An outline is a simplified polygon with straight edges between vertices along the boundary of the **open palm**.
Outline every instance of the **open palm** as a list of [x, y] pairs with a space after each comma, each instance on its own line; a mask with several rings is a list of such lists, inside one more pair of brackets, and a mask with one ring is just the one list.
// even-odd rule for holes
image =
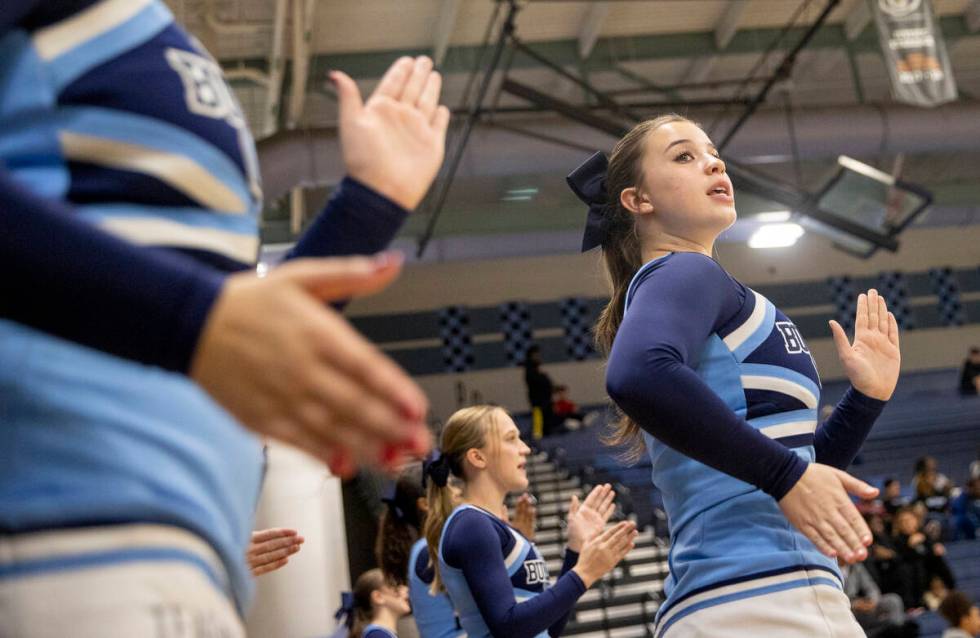
[[568, 541], [568, 548], [579, 553], [585, 542], [601, 533], [615, 509], [614, 499], [615, 493], [609, 484], [603, 484], [595, 487], [581, 504], [575, 494], [571, 497], [567, 519]]
[[889, 400], [897, 383], [901, 362], [898, 327], [894, 315], [888, 311], [885, 301], [873, 288], [866, 294], [861, 294], [858, 299], [855, 321], [855, 333], [853, 345], [848, 339], [842, 327], [834, 320], [830, 324], [840, 360], [853, 387], [869, 397], [881, 400]]
[[442, 81], [428, 57], [415, 58], [403, 57], [396, 61], [383, 76], [373, 94], [363, 103], [356, 83], [344, 73], [336, 70], [329, 75], [338, 91], [340, 137], [344, 161], [349, 175], [411, 211], [422, 200], [443, 162], [446, 133], [450, 116], [448, 109], [438, 104]]

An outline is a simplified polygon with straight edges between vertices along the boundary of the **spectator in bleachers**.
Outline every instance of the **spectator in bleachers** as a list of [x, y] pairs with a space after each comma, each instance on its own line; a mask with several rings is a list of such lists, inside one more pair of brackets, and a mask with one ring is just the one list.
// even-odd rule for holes
[[930, 581], [928, 589], [923, 595], [923, 600], [927, 609], [931, 611], [936, 611], [948, 595], [949, 591], [942, 579], [937, 576], [933, 576]]
[[964, 362], [961, 375], [960, 388], [960, 393], [965, 396], [976, 396], [980, 391], [980, 348], [975, 346], [970, 349], [968, 357]]
[[972, 462], [969, 469], [969, 474], [970, 478], [980, 478], [980, 448], [978, 448], [977, 453], [977, 459]]
[[955, 527], [955, 539], [976, 539], [976, 529], [980, 526], [980, 477], [972, 477], [968, 482], [964, 490], [952, 502], [952, 511]]
[[955, 587], [955, 580], [945, 559], [945, 548], [942, 544], [931, 541], [922, 530], [920, 522], [913, 508], [907, 507], [898, 511], [893, 522], [893, 535], [892, 544], [896, 553], [897, 564], [892, 571], [891, 589], [901, 596], [907, 608], [917, 608], [922, 606], [924, 602], [923, 598], [934, 576], [940, 578], [948, 589]]
[[884, 491], [882, 497], [882, 501], [884, 506], [886, 522], [890, 522], [892, 518], [898, 510], [905, 506], [909, 505], [909, 499], [902, 494], [900, 481], [895, 478], [887, 478], [884, 483]]
[[866, 519], [871, 516], [884, 516], [886, 512], [882, 499], [874, 497], [860, 497], [855, 504], [857, 509]]
[[527, 388], [528, 398], [532, 411], [532, 420], [534, 437], [547, 436], [555, 432], [558, 421], [553, 411], [552, 398], [554, 391], [554, 386], [549, 376], [541, 370], [541, 359], [540, 348], [536, 345], [532, 345], [526, 350], [524, 365], [525, 381]]
[[977, 638], [980, 634], [980, 608], [971, 602], [967, 596], [961, 592], [955, 591], [948, 595], [939, 609], [940, 613], [949, 623], [950, 627], [942, 634], [942, 638]]
[[900, 566], [889, 529], [882, 516], [871, 515], [866, 519], [873, 536], [873, 543], [868, 549], [868, 558], [863, 563], [882, 591], [892, 593], [900, 592], [899, 582], [901, 577]]
[[903, 637], [918, 637], [918, 626], [913, 622], [907, 620], [902, 599], [898, 594], [892, 593], [881, 594], [880, 589], [863, 563], [848, 565], [844, 561], [839, 561], [844, 581], [844, 591], [851, 603], [852, 610], [858, 623], [870, 638]]
[[576, 403], [569, 398], [568, 393], [568, 387], [564, 385], [558, 385], [554, 387], [553, 404], [553, 411], [557, 420], [562, 424], [565, 429], [577, 429], [582, 426], [583, 415]]
[[936, 524], [942, 528], [947, 527], [950, 501], [954, 486], [950, 479], [938, 471], [936, 459], [930, 456], [923, 456], [916, 464], [916, 473], [913, 479], [913, 486], [915, 493], [915, 501], [923, 503], [927, 511], [926, 515], [927, 521], [936, 530]]
[[936, 459], [931, 456], [923, 456], [916, 463], [913, 484], [917, 500], [925, 501], [930, 498], [937, 495], [948, 497], [953, 485], [949, 478], [938, 471]]

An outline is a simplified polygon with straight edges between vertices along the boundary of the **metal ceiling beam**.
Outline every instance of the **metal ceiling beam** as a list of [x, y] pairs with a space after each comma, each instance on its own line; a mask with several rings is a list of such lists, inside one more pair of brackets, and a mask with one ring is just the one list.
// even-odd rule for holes
[[579, 32], [578, 41], [578, 54], [581, 59], [585, 60], [589, 58], [601, 32], [605, 20], [609, 12], [610, 8], [609, 3], [591, 3], [583, 19]]
[[860, 36], [871, 22], [873, 17], [871, 8], [866, 0], [858, 0], [844, 21], [844, 33], [848, 41], [852, 42]]
[[819, 33], [830, 14], [838, 5], [841, 0], [828, 0], [822, 12], [816, 19], [797, 40], [795, 45], [789, 50], [773, 75], [757, 94], [736, 122], [729, 130], [718, 145], [718, 150], [723, 150], [737, 133], [741, 127], [754, 113], [759, 106], [764, 103], [768, 94], [777, 82], [790, 78], [796, 57]]
[[967, 8], [965, 15], [965, 22], [970, 33], [975, 33], [980, 31], [980, 0], [971, 0]]
[[734, 0], [728, 3], [724, 12], [717, 22], [714, 31], [715, 44], [718, 51], [723, 51], [729, 45], [739, 28], [739, 24], [744, 14], [745, 9], [748, 4], [747, 0]]
[[456, 23], [456, 20], [461, 0], [443, 0], [440, 9], [436, 26], [432, 57], [434, 63], [436, 67], [440, 67], [444, 63], [449, 46], [450, 38]]
[[269, 68], [269, 85], [266, 97], [260, 134], [264, 137], [271, 135], [277, 130], [278, 126], [282, 93], [282, 86], [285, 63], [283, 53], [286, 19], [289, 4], [289, 0], [276, 0], [275, 14], [271, 48], [268, 60]]
[[286, 128], [294, 128], [302, 118], [306, 97], [309, 68], [311, 36], [316, 4], [315, 0], [293, 0], [293, 22], [292, 37], [293, 51], [291, 73], [291, 88], [286, 116]]
[[464, 153], [471, 134], [480, 116], [483, 103], [485, 99], [508, 42], [512, 37], [515, 27], [515, 20], [519, 7], [515, 0], [511, 0], [489, 63], [484, 71], [483, 79], [475, 98], [470, 106], [471, 110], [455, 140], [455, 146], [450, 152], [434, 187], [436, 191], [429, 212], [427, 224], [417, 243], [417, 257], [421, 257], [433, 235]]
[[[843, 154], [858, 158], [905, 153], [910, 157], [977, 153], [975, 140], [980, 139], [980, 102], [963, 101], [928, 110], [903, 105], [795, 108], [794, 113], [795, 144], [802, 162], [822, 163]], [[335, 184], [345, 175], [335, 127], [284, 131], [257, 143], [267, 202], [273, 202], [296, 186]], [[473, 131], [473, 140], [459, 174], [466, 177], [499, 178], [506, 176], [529, 174], [564, 175], [582, 159], [583, 153], [532, 142], [498, 127], [481, 124]], [[746, 163], [766, 164], [791, 161], [794, 145], [788, 140], [785, 114], [778, 108], [757, 113], [731, 145], [728, 155]], [[615, 139], [597, 130], [586, 128], [566, 118], [529, 118], [505, 123], [531, 129], [542, 136], [562, 140], [573, 140], [576, 145], [609, 151]], [[938, 205], [972, 206], [980, 199], [980, 184], [965, 181], [956, 193], [938, 186], [937, 177], [926, 183], [935, 190]], [[707, 115], [693, 111], [692, 116], [699, 120]]]
[[[843, 21], [843, 32], [847, 46], [843, 47], [849, 59], [851, 72], [854, 78], [856, 92], [859, 98], [859, 102], [864, 103], [859, 75], [855, 72], [854, 55], [851, 44], [863, 34], [873, 18], [872, 10], [868, 0], [858, 0]], [[795, 70], [794, 75], [800, 77], [815, 75], [817, 77], [826, 77], [839, 65], [840, 59], [833, 52], [827, 51], [814, 56], [807, 62], [801, 65]]]
[[718, 56], [714, 54], [701, 56], [694, 59], [684, 74], [685, 79], [693, 83], [703, 83], [708, 77], [718, 61]]
[[[294, 129], [302, 118], [306, 97], [309, 68], [310, 46], [315, 8], [315, 0], [292, 0], [292, 38], [293, 50], [291, 74], [291, 89], [287, 107], [285, 124], [287, 129]], [[305, 200], [301, 189], [295, 187], [290, 196], [290, 216], [292, 233], [298, 233], [301, 229], [306, 216]]]
[[[811, 194], [758, 173], [729, 160], [727, 160], [728, 171], [737, 189], [744, 189], [771, 200], [787, 206], [792, 210], [808, 216], [829, 226], [861, 238], [877, 246], [893, 251], [897, 250], [898, 244], [895, 239], [882, 236], [855, 224], [832, 215], [820, 208]], [[502, 91], [552, 110], [565, 117], [615, 137], [622, 137], [632, 126], [606, 118], [571, 104], [563, 102], [525, 85], [505, 78], [502, 87]]]
[[[629, 61], [689, 58], [699, 52], [714, 50], [714, 31], [602, 38], [596, 42], [589, 60], [590, 72], [611, 70], [624, 61], [624, 52], [629, 51]], [[381, 76], [395, 58], [402, 55], [430, 55], [431, 49], [421, 48], [339, 54], [318, 54], [313, 59], [317, 67], [342, 69], [355, 78], [376, 78]], [[730, 55], [762, 53], [783, 29], [763, 28], [748, 29], [742, 28], [735, 34], [723, 54]], [[533, 43], [534, 49], [562, 67], [579, 65], [577, 39]], [[478, 45], [451, 46], [441, 70], [445, 73], [469, 73], [475, 66], [483, 48]], [[808, 45], [808, 49], [838, 49], [844, 47], [848, 41], [841, 23], [824, 26]], [[939, 24], [948, 44], [972, 35], [964, 15], [940, 17]], [[880, 53], [880, 44], [874, 29], [867, 29], [852, 42], [855, 53], [873, 52]], [[524, 56], [516, 55], [511, 68], [516, 69], [540, 67], [537, 62]], [[786, 42], [798, 40], [807, 30], [806, 26], [789, 29]], [[249, 66], [265, 68], [266, 59], [242, 60]], [[237, 59], [223, 61], [227, 63], [239, 63]]]

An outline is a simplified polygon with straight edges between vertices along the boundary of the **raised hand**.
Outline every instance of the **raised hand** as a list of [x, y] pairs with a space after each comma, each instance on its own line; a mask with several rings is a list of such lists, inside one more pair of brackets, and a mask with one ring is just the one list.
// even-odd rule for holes
[[635, 523], [628, 521], [623, 521], [586, 541], [582, 548], [577, 562], [573, 570], [581, 579], [586, 588], [590, 587], [618, 564], [634, 547], [637, 534]]
[[446, 106], [438, 104], [442, 81], [439, 73], [433, 70], [432, 59], [423, 56], [416, 58], [404, 57], [397, 60], [387, 71], [371, 96], [363, 104], [357, 84], [343, 72], [333, 71], [330, 76], [338, 91], [340, 138], [344, 161], [349, 175], [411, 211], [418, 205], [428, 190], [443, 161], [446, 135], [450, 114]]
[[840, 360], [853, 387], [871, 398], [888, 401], [897, 385], [901, 362], [898, 327], [894, 315], [888, 311], [884, 300], [875, 289], [870, 289], [867, 294], [861, 294], [858, 298], [855, 322], [855, 336], [853, 344], [849, 343], [846, 334], [838, 322], [831, 320], [830, 325]]
[[384, 468], [393, 465], [403, 450], [423, 455], [432, 443], [424, 421], [428, 403], [420, 388], [394, 363], [323, 302], [380, 291], [400, 272], [402, 260], [387, 253], [374, 258], [362, 257], [294, 260], [271, 271], [264, 279], [247, 272], [229, 276], [202, 331], [192, 363], [191, 377], [248, 428], [298, 447], [326, 462], [334, 473], [343, 476], [352, 475], [358, 464]]
[[812, 462], [794, 487], [779, 501], [779, 506], [790, 523], [811, 540], [819, 551], [830, 557], [837, 557], [847, 563], [862, 562], [867, 556], [866, 547], [872, 543], [872, 533], [849, 497], [848, 493], [864, 498], [874, 498], [878, 493], [877, 489], [836, 468]]
[[568, 548], [578, 553], [586, 541], [601, 533], [615, 509], [614, 501], [615, 493], [609, 484], [603, 484], [593, 488], [581, 505], [576, 494], [571, 497], [567, 519], [568, 539]]
[[252, 575], [257, 576], [274, 571], [286, 565], [290, 556], [298, 552], [305, 539], [298, 534], [296, 530], [283, 528], [274, 528], [253, 532], [246, 556]]

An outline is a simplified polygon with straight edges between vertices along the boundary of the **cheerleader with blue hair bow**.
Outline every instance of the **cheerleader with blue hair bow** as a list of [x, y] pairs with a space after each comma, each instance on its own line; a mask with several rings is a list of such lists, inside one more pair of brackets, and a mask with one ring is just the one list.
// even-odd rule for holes
[[337, 611], [336, 618], [343, 623], [331, 638], [397, 638], [396, 627], [398, 620], [410, 612], [407, 588], [402, 585], [394, 585], [387, 582], [381, 570], [375, 568], [365, 572], [358, 577], [352, 592], [343, 592], [341, 606]]

